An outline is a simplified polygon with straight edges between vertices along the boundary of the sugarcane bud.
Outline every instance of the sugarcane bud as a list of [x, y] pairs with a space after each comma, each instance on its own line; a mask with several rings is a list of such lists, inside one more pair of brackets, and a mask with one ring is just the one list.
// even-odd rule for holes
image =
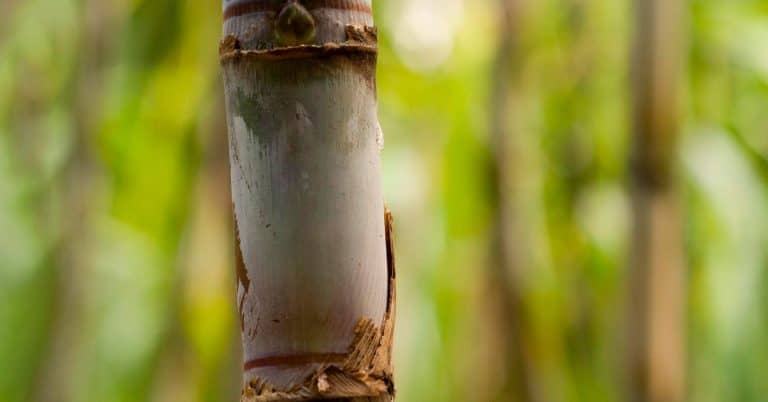
[[316, 31], [316, 23], [311, 13], [297, 0], [288, 0], [278, 15], [275, 24], [275, 34], [277, 39], [280, 44], [287, 46], [310, 43], [314, 39]]

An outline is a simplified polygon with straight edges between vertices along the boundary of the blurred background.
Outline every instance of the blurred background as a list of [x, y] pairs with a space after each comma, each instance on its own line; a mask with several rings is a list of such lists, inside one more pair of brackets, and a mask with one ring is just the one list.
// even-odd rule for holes
[[[631, 339], [642, 319], [682, 311], [678, 326], [659, 324], [671, 347], [640, 361], [659, 360], [663, 378], [679, 378], [687, 401], [768, 401], [768, 126], [768, 3], [762, 0], [689, 0], [660, 43], [677, 43], [682, 75], [662, 82], [656, 106], [670, 126], [664, 185], [643, 186], [643, 169], [632, 168], [644, 143], [631, 107], [638, 66], [653, 65], [653, 52], [632, 56], [632, 43], [649, 43], [632, 28], [645, 16], [627, 0], [378, 0], [374, 4], [380, 39], [378, 82], [381, 124], [387, 141], [382, 156], [386, 199], [395, 216], [398, 269], [398, 310], [395, 358], [398, 401], [622, 401], [632, 399]], [[222, 7], [216, 0], [0, 0], [0, 402], [237, 401], [241, 363], [236, 315], [226, 129], [217, 49]], [[658, 294], [644, 290], [642, 257], [643, 188], [660, 189], [680, 206], [665, 211], [659, 242], [670, 246], [682, 280]], [[650, 294], [643, 306], [632, 306], [628, 299], [637, 294]]]

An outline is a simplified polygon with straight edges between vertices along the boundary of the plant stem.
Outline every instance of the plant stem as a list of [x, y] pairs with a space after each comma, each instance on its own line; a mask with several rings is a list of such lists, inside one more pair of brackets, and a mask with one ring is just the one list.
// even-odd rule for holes
[[390, 358], [394, 294], [394, 271], [388, 247], [380, 174], [380, 138], [375, 87], [376, 41], [369, 0], [319, 1], [225, 0], [224, 38], [220, 50], [224, 78], [229, 133], [232, 192], [237, 244], [238, 297], [244, 354], [244, 401], [300, 400], [371, 397], [391, 399], [393, 392]]

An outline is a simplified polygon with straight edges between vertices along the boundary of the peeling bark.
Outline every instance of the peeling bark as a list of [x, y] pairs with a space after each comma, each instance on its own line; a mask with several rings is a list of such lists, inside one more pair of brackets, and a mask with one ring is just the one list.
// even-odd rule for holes
[[240, 312], [244, 359], [244, 384], [242, 402], [319, 400], [390, 401], [393, 397], [391, 351], [394, 310], [394, 266], [391, 243], [391, 216], [384, 212], [379, 169], [379, 126], [376, 114], [375, 68], [377, 47], [369, 1], [359, 0], [224, 0], [224, 36], [219, 49], [224, 78], [229, 136], [238, 282], [237, 301]]

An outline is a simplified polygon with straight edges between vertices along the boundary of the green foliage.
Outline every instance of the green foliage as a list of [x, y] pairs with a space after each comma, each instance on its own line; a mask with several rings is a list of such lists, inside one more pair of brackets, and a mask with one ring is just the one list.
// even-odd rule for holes
[[[239, 343], [235, 307], [225, 126], [216, 47], [220, 33], [219, 2], [127, 0], [7, 0], [0, 14], [0, 377], [0, 402], [43, 401], [234, 401], [239, 391]], [[518, 55], [508, 77], [512, 84], [513, 168], [516, 179], [514, 207], [523, 230], [520, 247], [524, 270], [520, 282], [534, 327], [531, 350], [547, 401], [621, 401], [620, 360], [625, 313], [626, 265], [630, 225], [627, 180], [630, 3], [626, 1], [546, 0], [522, 2]], [[497, 1], [439, 0], [380, 0], [375, 3], [381, 43], [378, 78], [381, 123], [387, 143], [382, 154], [386, 199], [396, 218], [399, 284], [396, 360], [399, 401], [490, 400], [492, 388], [504, 375], [492, 345], [506, 336], [495, 332], [486, 287], [491, 212], [488, 166], [491, 153], [489, 137], [491, 74], [497, 41]], [[688, 43], [684, 129], [678, 169], [684, 196], [689, 282], [689, 381], [692, 401], [762, 401], [768, 390], [762, 375], [768, 368], [768, 269], [768, 113], [768, 8], [762, 0], [692, 0], [688, 9]]]

